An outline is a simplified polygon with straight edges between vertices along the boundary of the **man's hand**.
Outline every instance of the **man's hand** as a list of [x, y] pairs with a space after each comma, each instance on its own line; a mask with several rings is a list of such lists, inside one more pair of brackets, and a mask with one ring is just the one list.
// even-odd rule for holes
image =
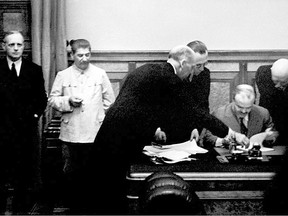
[[163, 132], [159, 126], [156, 131], [154, 136], [155, 140], [156, 141], [162, 143], [166, 143], [167, 138], [166, 135], [164, 131]]
[[249, 142], [250, 144], [249, 138], [248, 138], [243, 134], [237, 132], [233, 132], [235, 133], [234, 136], [236, 142], [240, 144], [245, 146], [245, 148], [248, 148], [249, 146]]
[[199, 139], [199, 133], [197, 129], [193, 129], [191, 133], [190, 141], [193, 141], [191, 140], [195, 139], [197, 143]]
[[82, 103], [83, 99], [78, 97], [72, 96], [69, 98], [69, 102], [72, 107], [80, 107]]
[[245, 146], [245, 148], [248, 148], [250, 143], [249, 137], [248, 139], [245, 135], [234, 131], [230, 128], [229, 127], [229, 131], [227, 136], [225, 137], [229, 140], [233, 140], [237, 142], [237, 143]]
[[267, 135], [265, 139], [266, 140], [272, 143], [274, 143], [279, 135], [279, 132], [277, 131], [272, 131], [272, 128], [267, 128], [265, 131]]

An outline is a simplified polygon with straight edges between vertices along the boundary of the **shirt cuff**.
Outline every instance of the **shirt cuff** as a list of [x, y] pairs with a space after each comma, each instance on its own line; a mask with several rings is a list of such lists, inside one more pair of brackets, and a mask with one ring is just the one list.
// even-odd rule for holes
[[230, 127], [227, 135], [228, 136], [224, 137], [230, 140], [236, 139], [235, 138], [235, 131], [233, 131]]
[[223, 145], [223, 138], [217, 138], [215, 143], [215, 147], [218, 147]]

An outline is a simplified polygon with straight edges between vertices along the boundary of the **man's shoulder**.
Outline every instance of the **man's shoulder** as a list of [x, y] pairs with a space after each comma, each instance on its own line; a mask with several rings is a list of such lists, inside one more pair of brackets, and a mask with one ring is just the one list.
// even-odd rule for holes
[[0, 60], [0, 66], [7, 65], [7, 61], [6, 57], [1, 57]]
[[[147, 76], [147, 75], [151, 76], [151, 74], [154, 76], [163, 76], [163, 73], [160, 72], [165, 71], [165, 72], [169, 71], [173, 71], [173, 67], [169, 63], [165, 62], [161, 63], [147, 63], [138, 67], [130, 73], [128, 73], [132, 75], [143, 76]], [[157, 72], [157, 73], [154, 72], [158, 71]]]
[[57, 75], [60, 74], [58, 75], [69, 74], [71, 73], [71, 68], [72, 66], [69, 67], [64, 69], [57, 72]]
[[204, 67], [204, 70], [200, 73], [203, 73], [207, 75], [210, 75], [210, 70], [208, 68]]
[[253, 111], [261, 114], [265, 114], [269, 113], [268, 109], [265, 108], [261, 106], [254, 104], [252, 107], [252, 109], [255, 110]]
[[99, 67], [95, 65], [90, 63], [89, 66], [90, 67], [92, 71], [94, 71], [102, 73], [106, 73], [106, 71], [102, 68]]
[[139, 69], [139, 70], [142, 69], [150, 69], [157, 68], [161, 68], [169, 66], [170, 68], [170, 66], [172, 67], [169, 63], [165, 62], [161, 62], [159, 63], [147, 63], [143, 65], [139, 66], [141, 67], [136, 68], [136, 70]]
[[258, 74], [260, 75], [265, 74], [271, 71], [271, 69], [272, 65], [263, 65], [259, 66], [257, 70], [257, 74]]
[[41, 69], [41, 66], [34, 62], [29, 59], [23, 58], [22, 59], [22, 65], [23, 65], [27, 67], [31, 67], [39, 69]]

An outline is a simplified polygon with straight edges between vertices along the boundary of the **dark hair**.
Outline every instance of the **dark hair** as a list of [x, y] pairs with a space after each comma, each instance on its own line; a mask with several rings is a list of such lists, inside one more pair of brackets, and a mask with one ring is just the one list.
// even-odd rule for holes
[[12, 31], [5, 32], [3, 39], [2, 38], [3, 43], [6, 43], [6, 41], [5, 41], [8, 36], [11, 35], [16, 34], [20, 34], [23, 38], [24, 41], [24, 37], [22, 33], [23, 32], [17, 31], [15, 30], [14, 32], [14, 30]]
[[77, 50], [77, 49], [82, 48], [89, 48], [89, 51], [91, 51], [91, 46], [88, 40], [84, 39], [78, 39], [74, 40], [71, 40], [69, 44], [70, 44], [73, 55]]
[[206, 46], [203, 42], [196, 40], [194, 41], [193, 41], [187, 44], [187, 46], [191, 48], [193, 51], [201, 54], [205, 54], [208, 50]]

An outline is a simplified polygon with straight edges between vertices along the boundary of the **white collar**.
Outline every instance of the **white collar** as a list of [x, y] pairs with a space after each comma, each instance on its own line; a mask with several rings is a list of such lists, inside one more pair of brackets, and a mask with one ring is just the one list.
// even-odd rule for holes
[[9, 68], [11, 68], [13, 63], [14, 63], [16, 68], [21, 66], [22, 60], [22, 58], [21, 58], [14, 62], [10, 59], [7, 57], [7, 60]]

